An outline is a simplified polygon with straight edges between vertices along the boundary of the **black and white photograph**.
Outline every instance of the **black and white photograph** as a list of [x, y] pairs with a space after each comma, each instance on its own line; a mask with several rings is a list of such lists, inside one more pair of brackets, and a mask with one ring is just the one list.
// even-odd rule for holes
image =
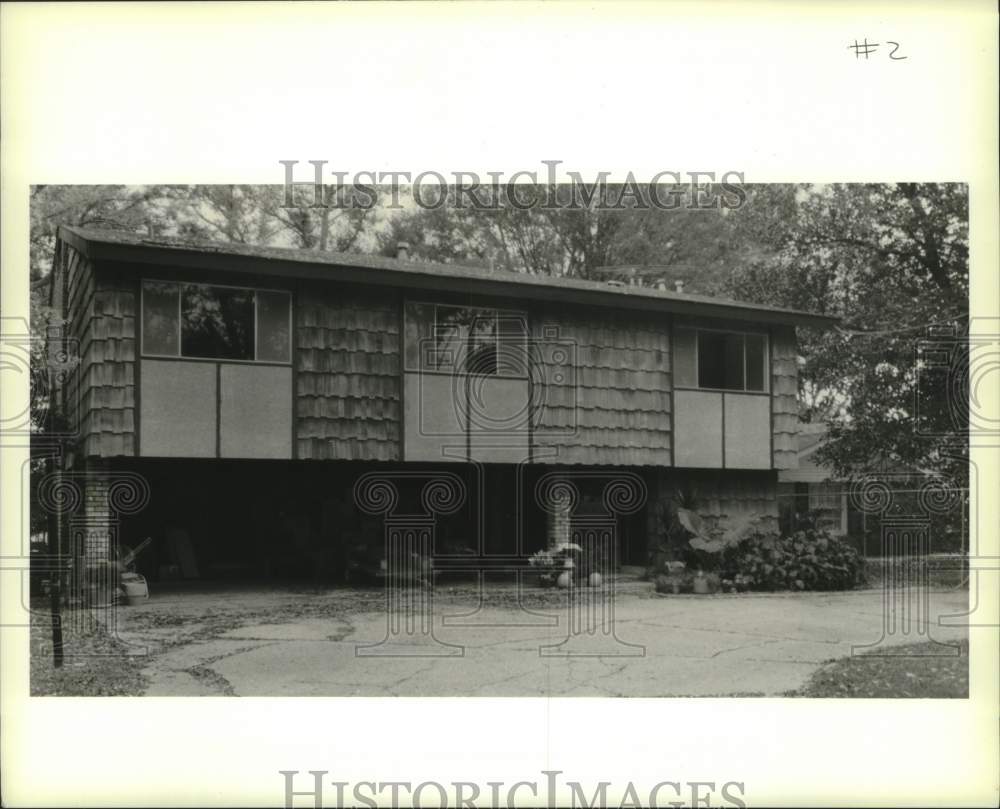
[[417, 2], [0, 3], [0, 805], [11, 806], [515, 807], [995, 806], [1000, 798], [1000, 512], [995, 494], [1000, 466], [1000, 111], [997, 9], [987, 2], [857, 4], [784, 0], [621, 2]]
[[[32, 190], [33, 304], [44, 334], [35, 361], [65, 360], [57, 384], [39, 392], [31, 513], [37, 622], [32, 651], [32, 692], [72, 695], [231, 696], [967, 697], [968, 465], [963, 407], [969, 396], [968, 281], [968, 189], [956, 184], [707, 186], [567, 185], [380, 189], [298, 186], [290, 164], [287, 186], [39, 187]], [[65, 656], [96, 652], [90, 664], [58, 666]]]

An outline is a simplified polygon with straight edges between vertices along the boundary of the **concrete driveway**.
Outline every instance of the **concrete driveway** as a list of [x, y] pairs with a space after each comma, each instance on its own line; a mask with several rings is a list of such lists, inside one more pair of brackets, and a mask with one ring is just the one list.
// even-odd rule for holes
[[[551, 603], [533, 604], [530, 613], [518, 609], [513, 593], [504, 604], [480, 609], [471, 593], [436, 593], [431, 634], [417, 631], [387, 637], [389, 629], [381, 593], [340, 591], [322, 593], [256, 592], [188, 593], [154, 597], [143, 607], [121, 609], [118, 636], [149, 651], [149, 695], [328, 696], [678, 696], [779, 695], [801, 686], [824, 661], [851, 654], [852, 645], [875, 644], [883, 637], [883, 596], [877, 589], [847, 593], [708, 596], [658, 596], [637, 585], [615, 598], [614, 633], [569, 633], [569, 611], [555, 592]], [[969, 594], [962, 589], [930, 593], [931, 637], [944, 643], [967, 636], [963, 628], [937, 626], [938, 616], [965, 612]], [[898, 631], [884, 639], [890, 645], [928, 640], [924, 627], [913, 622], [908, 633]], [[576, 603], [572, 617], [585, 629], [588, 615]]]

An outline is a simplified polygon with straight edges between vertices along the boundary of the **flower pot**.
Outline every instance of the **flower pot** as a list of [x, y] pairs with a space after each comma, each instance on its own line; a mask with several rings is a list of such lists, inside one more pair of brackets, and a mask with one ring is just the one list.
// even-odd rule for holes
[[693, 581], [693, 592], [696, 594], [710, 594], [710, 585], [708, 579], [703, 576], [696, 576]]
[[122, 577], [122, 584], [128, 605], [131, 606], [138, 606], [147, 600], [149, 595], [147, 582], [143, 576], [136, 574], [124, 574]]
[[572, 582], [572, 573], [568, 570], [564, 570], [558, 577], [556, 581], [557, 586], [564, 589], [569, 588]]
[[600, 587], [602, 583], [602, 577], [600, 573], [592, 572], [588, 578], [588, 582], [589, 586], [594, 587]]

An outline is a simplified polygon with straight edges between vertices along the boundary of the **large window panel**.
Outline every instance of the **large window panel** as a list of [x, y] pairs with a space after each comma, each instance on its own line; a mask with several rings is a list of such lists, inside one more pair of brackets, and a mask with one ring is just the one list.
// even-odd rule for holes
[[404, 356], [406, 370], [425, 370], [490, 376], [527, 377], [530, 371], [527, 353], [527, 320], [524, 313], [488, 308], [406, 302], [406, 315]]
[[142, 350], [144, 355], [204, 359], [269, 362], [286, 364], [291, 361], [291, 294], [285, 291], [263, 290], [236, 287], [144, 280], [142, 286]]
[[[732, 332], [709, 329], [697, 329], [697, 387], [705, 389], [735, 391], [766, 392], [768, 388], [766, 375], [767, 359], [767, 340], [765, 335], [751, 332]], [[678, 385], [683, 385], [679, 373]], [[682, 366], [679, 359], [679, 371]]]

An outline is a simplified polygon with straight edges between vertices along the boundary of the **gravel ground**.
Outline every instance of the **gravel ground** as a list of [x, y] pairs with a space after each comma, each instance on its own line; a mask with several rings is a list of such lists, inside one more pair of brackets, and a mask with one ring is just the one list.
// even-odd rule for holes
[[134, 696], [144, 694], [149, 681], [142, 673], [145, 663], [144, 659], [130, 655], [124, 644], [105, 633], [97, 622], [87, 612], [64, 620], [64, 661], [60, 668], [54, 667], [52, 640], [52, 623], [46, 611], [32, 611], [31, 621], [30, 692], [32, 696]]

